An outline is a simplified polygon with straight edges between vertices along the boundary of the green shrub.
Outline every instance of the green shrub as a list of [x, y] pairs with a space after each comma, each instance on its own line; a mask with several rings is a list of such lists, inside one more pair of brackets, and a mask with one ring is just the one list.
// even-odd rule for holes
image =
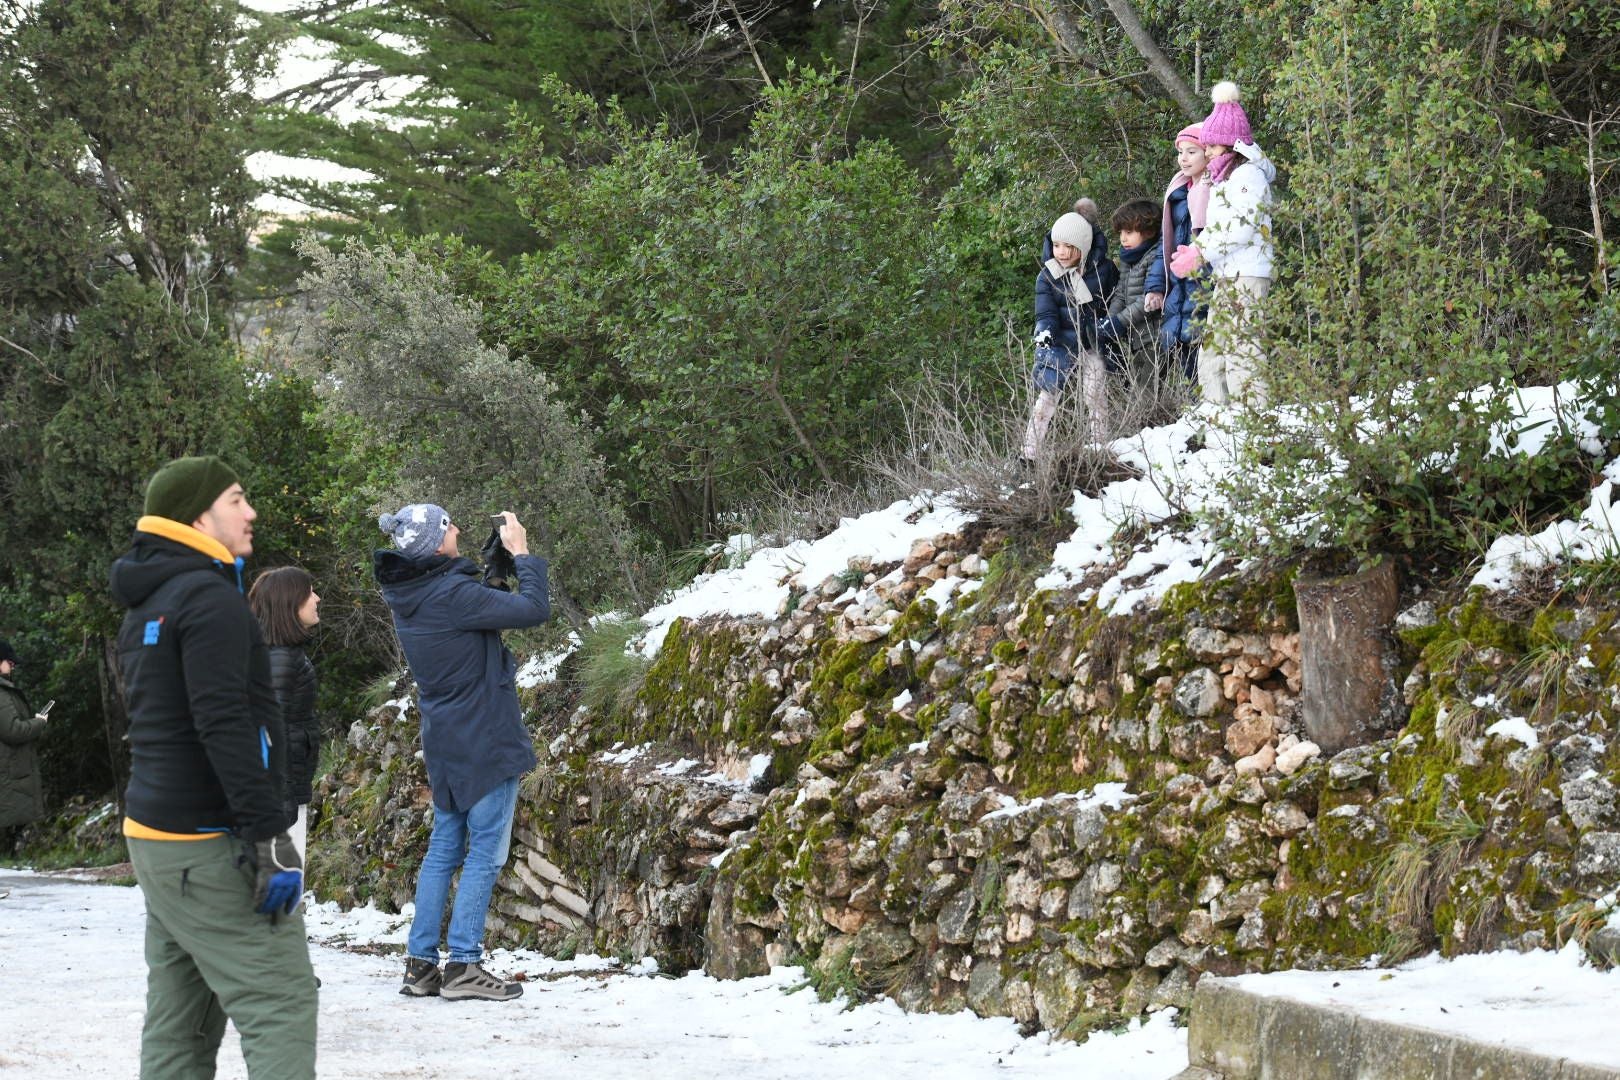
[[1516, 385], [1552, 381], [1594, 355], [1581, 330], [1588, 300], [1579, 275], [1548, 245], [1548, 222], [1536, 209], [1549, 181], [1532, 146], [1519, 138], [1516, 104], [1528, 95], [1513, 64], [1475, 48], [1476, 23], [1440, 6], [1341, 1], [1317, 6], [1288, 57], [1277, 66], [1268, 118], [1288, 135], [1287, 190], [1273, 217], [1278, 259], [1274, 287], [1254, 328], [1266, 345], [1263, 372], [1273, 406], [1238, 412], [1245, 461], [1228, 486], [1233, 512], [1224, 523], [1240, 546], [1337, 548], [1358, 555], [1381, 551], [1470, 552], [1504, 529], [1517, 531], [1566, 513], [1589, 487], [1595, 463], [1565, 431], [1533, 460], [1495, 445]]
[[575, 669], [582, 703], [601, 716], [608, 716], [628, 707], [640, 689], [650, 663], [646, 657], [625, 651], [628, 643], [647, 629], [640, 620], [632, 617], [606, 617], [597, 620], [581, 633], [582, 640], [578, 650], [578, 663]]

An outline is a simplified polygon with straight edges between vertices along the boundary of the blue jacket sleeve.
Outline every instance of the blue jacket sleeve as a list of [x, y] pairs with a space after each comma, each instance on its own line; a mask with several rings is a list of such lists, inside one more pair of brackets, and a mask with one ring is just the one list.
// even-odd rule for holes
[[514, 558], [519, 587], [515, 594], [483, 585], [469, 577], [457, 583], [447, 598], [447, 617], [453, 628], [460, 630], [500, 630], [532, 627], [546, 622], [550, 616], [547, 560], [531, 555], [519, 555]]
[[1062, 299], [1057, 296], [1057, 292], [1049, 276], [1044, 270], [1037, 275], [1035, 295], [1035, 331], [1038, 335], [1043, 330], [1049, 329], [1056, 333], [1061, 329], [1062, 322], [1061, 313]]
[[1157, 293], [1163, 295], [1166, 291], [1166, 285], [1163, 249], [1162, 245], [1156, 245], [1152, 263], [1147, 272], [1144, 282], [1143, 289], [1144, 293]]

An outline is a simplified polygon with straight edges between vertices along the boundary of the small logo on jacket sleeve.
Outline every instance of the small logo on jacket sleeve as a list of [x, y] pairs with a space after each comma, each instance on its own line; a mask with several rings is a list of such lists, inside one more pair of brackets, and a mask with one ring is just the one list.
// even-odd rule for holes
[[163, 616], [145, 623], [143, 645], [152, 646], [158, 643], [163, 622]]

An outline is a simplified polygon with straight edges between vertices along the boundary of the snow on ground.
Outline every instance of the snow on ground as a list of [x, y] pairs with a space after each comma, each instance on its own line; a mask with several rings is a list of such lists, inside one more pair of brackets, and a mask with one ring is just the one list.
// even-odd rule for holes
[[1566, 562], [1589, 561], [1620, 556], [1620, 504], [1615, 503], [1620, 485], [1620, 458], [1608, 463], [1603, 472], [1605, 480], [1591, 491], [1587, 504], [1579, 518], [1556, 521], [1533, 535], [1517, 534], [1498, 537], [1487, 551], [1482, 568], [1470, 583], [1494, 590], [1508, 589], [1520, 573]]
[[582, 644], [582, 639], [577, 632], [570, 631], [563, 647], [546, 654], [534, 656], [525, 662], [516, 674], [516, 682], [519, 687], [530, 688], [555, 680], [563, 662]]
[[[1076, 491], [1071, 511], [1077, 527], [1054, 549], [1051, 569], [1035, 582], [1038, 589], [1058, 589], [1093, 581], [1077, 595], [1119, 615], [1156, 603], [1173, 585], [1200, 579], [1227, 560], [1202, 515], [1218, 512], [1229, 514], [1221, 484], [1239, 464], [1238, 436], [1219, 407], [1207, 403], [1170, 424], [1145, 429], [1111, 443], [1113, 452], [1140, 475], [1107, 484], [1095, 497]], [[859, 555], [878, 565], [903, 560], [915, 540], [958, 530], [971, 519], [952, 505], [950, 496], [925, 493], [843, 522], [831, 534], [817, 541], [796, 541], [777, 548], [752, 549], [753, 537], [735, 537], [726, 547], [726, 567], [700, 576], [642, 616], [649, 630], [630, 647], [648, 657], [655, 656], [675, 619], [717, 616], [766, 618], [780, 615], [793, 589], [814, 589]], [[1609, 504], [1620, 489], [1620, 459], [1614, 460], [1579, 520], [1556, 522], [1534, 536], [1504, 536], [1493, 544], [1474, 583], [1497, 589], [1509, 585], [1520, 570], [1559, 562], [1620, 556], [1620, 511]], [[1493, 431], [1494, 453], [1530, 456], [1540, 452], [1559, 430], [1570, 432], [1587, 451], [1602, 450], [1573, 384], [1474, 391], [1474, 399], [1491, 393], [1512, 398], [1508, 418]], [[941, 579], [921, 594], [942, 609], [979, 586], [973, 579]], [[1144, 529], [1146, 537], [1122, 555], [1113, 540], [1127, 524]], [[853, 587], [832, 603], [861, 602], [865, 593]], [[540, 663], [525, 666], [525, 678], [543, 677]], [[1111, 571], [1097, 584], [1095, 574], [1106, 567]]]
[[827, 577], [846, 571], [850, 558], [865, 555], [877, 563], [900, 561], [908, 554], [913, 541], [960, 529], [970, 519], [945, 500], [924, 494], [854, 518], [845, 518], [834, 532], [816, 542], [796, 541], [782, 547], [756, 550], [742, 566], [702, 575], [641, 617], [649, 629], [636, 645], [645, 656], [655, 656], [675, 619], [682, 617], [694, 619], [714, 615], [765, 617], [778, 615], [794, 586], [807, 589], [819, 586]]
[[[1137, 469], [1141, 475], [1107, 484], [1095, 498], [1077, 491], [1070, 511], [1077, 525], [1070, 538], [1056, 546], [1051, 570], [1035, 582], [1038, 589], [1062, 588], [1077, 582], [1094, 569], [1116, 562], [1113, 538], [1122, 526], [1133, 523], [1156, 527], [1185, 513], [1195, 513], [1216, 506], [1218, 482], [1231, 472], [1237, 460], [1237, 439], [1218, 423], [1219, 411], [1207, 404], [1168, 425], [1152, 427], [1112, 442], [1111, 448], [1121, 461]], [[1145, 602], [1153, 602], [1175, 584], [1198, 579], [1221, 561], [1209, 529], [1163, 527], [1154, 530], [1100, 587], [1080, 593], [1115, 614], [1126, 614]]]
[[[1220, 484], [1238, 464], [1237, 441], [1218, 408], [1207, 403], [1168, 425], [1146, 429], [1110, 444], [1116, 455], [1142, 475], [1108, 484], [1095, 498], [1078, 492], [1071, 511], [1078, 527], [1055, 551], [1052, 570], [1036, 582], [1038, 588], [1060, 588], [1083, 579], [1090, 570], [1116, 562], [1112, 539], [1121, 526], [1132, 523], [1149, 526], [1148, 534], [1113, 575], [1096, 588], [1079, 594], [1117, 615], [1157, 600], [1175, 584], [1199, 579], [1222, 561], [1209, 530], [1167, 524], [1211, 510], [1230, 514]], [[1494, 542], [1472, 584], [1498, 589], [1509, 587], [1521, 570], [1620, 555], [1620, 507], [1611, 505], [1620, 486], [1620, 458], [1604, 469], [1605, 482], [1594, 490], [1580, 518], [1556, 522], [1532, 536], [1503, 536]], [[1535, 457], [1559, 434], [1568, 432], [1587, 453], [1602, 454], [1603, 444], [1574, 383], [1555, 386], [1479, 388], [1467, 396], [1477, 409], [1493, 397], [1509, 398], [1507, 416], [1491, 431], [1493, 455]]]
[[1620, 1067], [1620, 1042], [1614, 1039], [1615, 1017], [1620, 1014], [1620, 971], [1601, 972], [1583, 963], [1580, 947], [1572, 944], [1559, 952], [1497, 953], [1463, 956], [1447, 961], [1432, 955], [1391, 969], [1320, 972], [1291, 971], [1238, 977], [1229, 981], [1246, 991], [1350, 1011], [1369, 1019], [1413, 1025], [1486, 1043], [1513, 1047], [1593, 1065]]
[[[675, 978], [658, 977], [646, 963], [627, 970], [592, 956], [560, 964], [531, 953], [496, 952], [491, 968], [530, 975], [524, 997], [510, 1004], [408, 999], [397, 994], [399, 959], [315, 945], [311, 955], [321, 981], [318, 1065], [323, 1080], [465, 1076], [587, 1075], [596, 1080], [674, 1080], [743, 1075], [780, 1080], [929, 1076], [930, 1080], [974, 1080], [990, 1075], [1166, 1080], [1186, 1064], [1185, 1034], [1163, 1013], [1124, 1035], [1099, 1034], [1083, 1046], [1020, 1036], [1012, 1021], [961, 1015], [910, 1015], [886, 1001], [845, 1011], [839, 1003], [820, 1003], [812, 991], [786, 992], [803, 981], [799, 968], [780, 968], [768, 976], [725, 983], [697, 973]], [[144, 1005], [143, 910], [138, 888], [95, 885], [0, 869], [0, 958], [0, 999], [6, 1002], [5, 1036], [0, 1041], [0, 1074], [39, 1080], [135, 1075]], [[345, 914], [321, 905], [307, 915], [312, 937], [356, 945], [402, 941], [400, 919], [368, 908]], [[218, 1073], [222, 1080], [238, 1080], [246, 1074], [234, 1031], [227, 1031]]]

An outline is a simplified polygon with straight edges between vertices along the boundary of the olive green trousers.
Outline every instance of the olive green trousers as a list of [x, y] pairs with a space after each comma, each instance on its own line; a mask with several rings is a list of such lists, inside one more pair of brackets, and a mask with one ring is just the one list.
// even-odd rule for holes
[[147, 1004], [141, 1051], [142, 1080], [211, 1080], [227, 1018], [235, 1024], [251, 1080], [311, 1080], [315, 1077], [317, 986], [309, 956], [302, 913], [272, 917], [253, 912], [253, 869], [242, 857], [242, 841], [223, 835], [205, 840], [184, 842], [126, 839], [146, 908], [145, 955], [148, 967]]

